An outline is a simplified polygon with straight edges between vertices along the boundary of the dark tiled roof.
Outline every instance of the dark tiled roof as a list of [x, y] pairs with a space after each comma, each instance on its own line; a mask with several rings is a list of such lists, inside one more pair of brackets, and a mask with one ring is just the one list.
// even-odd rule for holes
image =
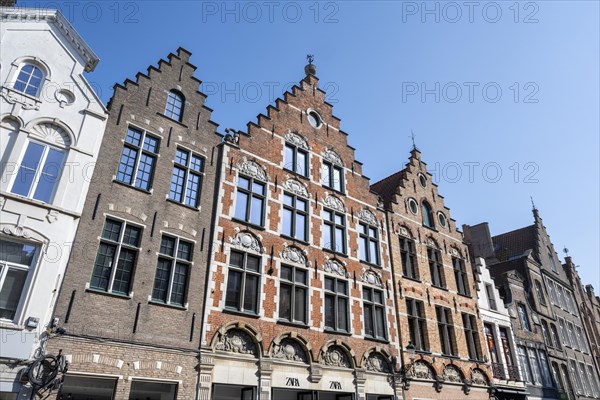
[[536, 225], [532, 225], [499, 235], [493, 237], [492, 239], [494, 246], [496, 257], [501, 261], [509, 260], [509, 258], [521, 255], [528, 250], [535, 250], [536, 244]]
[[380, 195], [386, 204], [392, 201], [398, 187], [399, 187], [404, 175], [404, 170], [401, 170], [371, 185], [371, 189], [375, 192]]

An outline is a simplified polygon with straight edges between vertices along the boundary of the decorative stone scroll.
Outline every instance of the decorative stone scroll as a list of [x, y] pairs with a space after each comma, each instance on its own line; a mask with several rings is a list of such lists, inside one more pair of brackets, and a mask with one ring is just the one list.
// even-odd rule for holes
[[346, 353], [343, 349], [338, 346], [330, 346], [322, 355], [321, 364], [329, 366], [351, 368], [351, 363]]
[[323, 202], [324, 206], [343, 213], [345, 212], [345, 208], [343, 202], [339, 199], [332, 195], [328, 195]]
[[289, 246], [285, 245], [283, 251], [279, 253], [280, 258], [288, 262], [299, 264], [306, 266], [310, 266], [310, 262], [307, 261], [306, 256], [306, 251], [300, 249], [300, 248], [293, 246]]
[[307, 142], [304, 138], [297, 134], [290, 131], [284, 137], [285, 141], [286, 141], [300, 148], [308, 151], [310, 149]]
[[266, 250], [263, 246], [262, 248], [261, 245], [257, 238], [249, 232], [241, 232], [236, 228], [236, 234], [233, 238], [229, 236], [229, 241], [232, 245], [237, 246], [254, 251], [261, 254], [266, 252]]
[[419, 379], [434, 380], [435, 378], [432, 370], [430, 366], [425, 361], [420, 360], [414, 362], [411, 373], [414, 378]]
[[242, 161], [238, 162], [237, 167], [240, 173], [265, 182], [268, 182], [268, 177], [266, 173], [266, 169], [262, 166], [257, 163], [258, 162], [248, 160], [244, 158]]
[[273, 348], [272, 357], [276, 359], [280, 359], [292, 361], [299, 361], [304, 363], [308, 363], [308, 359], [306, 353], [300, 344], [295, 340], [288, 338], [284, 338], [278, 343], [274, 343]]
[[363, 270], [360, 279], [362, 282], [382, 288], [384, 287], [381, 277], [379, 273], [371, 269], [367, 270], [363, 268]]
[[457, 367], [453, 365], [449, 365], [444, 368], [443, 375], [444, 381], [452, 383], [463, 383], [462, 375]]
[[284, 189], [294, 194], [305, 198], [309, 198], [310, 196], [306, 188], [303, 184], [298, 181], [294, 179], [287, 179], [282, 185]]
[[327, 260], [325, 264], [323, 266], [323, 270], [330, 273], [336, 274], [345, 278], [349, 278], [349, 275], [344, 265], [343, 265], [337, 261], [333, 260]]
[[365, 360], [365, 368], [369, 371], [374, 372], [389, 373], [390, 371], [389, 363], [388, 363], [383, 355], [377, 352], [372, 352]]
[[5, 234], [21, 238], [29, 239], [32, 235], [30, 231], [20, 226], [5, 226], [2, 230]]
[[335, 165], [342, 167], [343, 167], [343, 163], [341, 158], [334, 150], [330, 149], [326, 149], [322, 154], [323, 159], [330, 162]]
[[377, 226], [377, 220], [374, 214], [370, 211], [366, 209], [361, 209], [358, 214], [358, 219], [359, 219], [367, 223], [372, 226]]
[[247, 333], [239, 329], [231, 329], [220, 336], [219, 340], [214, 349], [233, 353], [246, 354], [257, 356], [258, 353], [256, 345]]
[[488, 380], [484, 372], [479, 369], [473, 369], [471, 375], [471, 381], [473, 385], [482, 386], [488, 386]]

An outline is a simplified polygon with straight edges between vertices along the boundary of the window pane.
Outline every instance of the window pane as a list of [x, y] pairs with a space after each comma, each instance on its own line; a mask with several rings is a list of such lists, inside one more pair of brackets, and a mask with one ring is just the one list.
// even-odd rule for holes
[[230, 269], [229, 270], [228, 281], [226, 295], [226, 299], [225, 306], [237, 309], [241, 308], [240, 307], [241, 285], [241, 279], [242, 275], [240, 272]]
[[238, 191], [237, 193], [237, 197], [235, 214], [235, 218], [237, 218], [241, 220], [246, 220], [246, 213], [248, 201], [248, 194], [244, 193], [245, 192]]
[[292, 211], [284, 208], [283, 211], [283, 222], [282, 220], [283, 228], [282, 230], [284, 235], [293, 236], [292, 227]]
[[365, 305], [364, 308], [364, 316], [365, 334], [373, 337], [375, 334], [374, 330], [373, 321], [372, 306], [370, 305]]
[[148, 135], [147, 134], [144, 140], [144, 144], [143, 149], [157, 154], [158, 150], [159, 141], [158, 139]]
[[30, 266], [32, 262], [36, 252], [36, 247], [28, 244], [21, 243], [15, 242], [11, 242], [0, 240], [0, 260], [8, 262]]
[[165, 254], [170, 256], [174, 256], [175, 240], [174, 238], [163, 236], [161, 240], [160, 251], [160, 253]]
[[385, 313], [384, 308], [380, 307], [376, 307], [375, 310], [376, 335], [378, 337], [383, 337], [383, 338], [387, 337], [387, 334], [385, 328]]
[[338, 225], [345, 225], [345, 223], [344, 216], [336, 213], [337, 214], [334, 214], [335, 219], [335, 223]]
[[192, 156], [190, 166], [190, 167], [193, 171], [201, 173], [204, 169], [204, 159], [200, 157], [193, 155]]
[[186, 151], [178, 148], [176, 151], [176, 153], [175, 162], [184, 166], [187, 166], [188, 158], [189, 153]]
[[29, 142], [27, 149], [19, 167], [19, 169], [12, 188], [12, 193], [18, 194], [24, 196], [28, 196], [32, 185], [44, 150], [44, 146], [40, 144], [32, 142]]
[[194, 207], [198, 207], [199, 194], [200, 190], [201, 178], [199, 175], [189, 173], [188, 180], [186, 191], [186, 195], [185, 204]]
[[137, 247], [139, 243], [140, 233], [141, 235], [141, 229], [139, 228], [128, 225], [126, 225], [126, 226], [123, 238], [123, 244], [127, 244], [128, 245]]
[[298, 321], [307, 322], [306, 317], [306, 294], [307, 290], [305, 288], [297, 287], [295, 288], [294, 305], [294, 310], [295, 312], [294, 319]]
[[286, 319], [290, 321], [292, 320], [291, 309], [292, 289], [291, 285], [282, 284], [280, 290], [281, 290], [280, 301], [280, 318]]
[[374, 241], [370, 241], [370, 247], [369, 245], [370, 251], [370, 260], [368, 260], [372, 263], [377, 264], [379, 263], [379, 258], [378, 254], [377, 243]]
[[187, 284], [188, 264], [178, 263], [175, 266], [175, 270], [173, 276], [173, 281], [172, 285], [170, 302], [177, 305], [184, 306], [186, 288]]
[[284, 204], [288, 206], [293, 207], [293, 196], [286, 194], [284, 194]]
[[326, 295], [325, 298], [325, 326], [328, 328], [335, 329], [335, 297], [330, 295]]
[[112, 290], [114, 292], [128, 295], [130, 290], [130, 284], [137, 252], [132, 250], [121, 248], [117, 268], [114, 279]]
[[296, 238], [305, 241], [307, 240], [306, 235], [306, 216], [301, 214], [297, 214], [296, 218], [295, 235]]
[[92, 288], [104, 290], [108, 290], [111, 273], [114, 262], [114, 259], [116, 251], [116, 247], [101, 242], [98, 252], [90, 285]]
[[286, 266], [282, 266], [281, 271], [281, 279], [284, 279], [288, 281], [292, 281], [293, 279], [292, 280], [293, 269], [290, 267]]
[[370, 289], [364, 288], [363, 291], [363, 299], [370, 302], [372, 301], [372, 290]]
[[178, 202], [182, 202], [183, 189], [185, 177], [185, 169], [175, 166], [173, 170], [169, 194], [170, 199]]
[[24, 288], [28, 273], [28, 271], [14, 268], [9, 268], [6, 275], [2, 288], [0, 290], [0, 318], [5, 318], [10, 320], [14, 319], [21, 297], [22, 292]]
[[348, 329], [347, 300], [346, 298], [338, 298], [338, 316], [337, 320], [338, 324], [338, 329], [346, 330], [347, 331]]
[[139, 131], [132, 128], [129, 128], [125, 139], [126, 142], [135, 146], [139, 147], [141, 143], [142, 132]]
[[171, 263], [169, 260], [159, 259], [154, 283], [152, 295], [152, 299], [157, 301], [166, 302], [167, 298], [168, 289], [169, 281], [171, 273]]
[[191, 256], [193, 245], [193, 244], [188, 242], [182, 241], [180, 241], [179, 244], [177, 257], [184, 260], [191, 261]]
[[333, 173], [334, 171], [333, 182], [333, 187], [335, 190], [342, 191], [342, 173], [341, 169], [335, 168], [334, 167]]
[[250, 222], [253, 224], [258, 225], [262, 225], [263, 221], [263, 200], [262, 198], [252, 197], [251, 209]]
[[119, 165], [116, 179], [127, 184], [131, 184], [133, 176], [135, 163], [137, 157], [138, 151], [129, 147], [124, 146], [122, 153]]
[[177, 384], [175, 383], [153, 382], [132, 381], [129, 397], [131, 399], [160, 400], [176, 400]]
[[344, 230], [341, 228], [335, 228], [335, 235], [336, 233], [335, 242], [335, 250], [339, 252], [345, 253], [345, 239]]
[[79, 399], [102, 400], [109, 400], [113, 399], [117, 378], [111, 378], [85, 377], [69, 374], [65, 374], [64, 378], [64, 382], [60, 392], [62, 394], [57, 397], [68, 398], [75, 400]]
[[235, 252], [231, 252], [230, 261], [230, 265], [235, 266], [239, 268], [243, 268], [243, 254], [241, 253]]
[[347, 283], [344, 281], [337, 281], [337, 292], [341, 294], [347, 295]]
[[331, 233], [333, 228], [329, 225], [325, 224], [323, 224], [323, 243], [324, 247], [329, 249], [333, 249], [332, 237]]
[[54, 191], [55, 186], [59, 179], [62, 171], [64, 152], [56, 149], [49, 149], [47, 156], [38, 181], [35, 193], [33, 197], [38, 200], [46, 202], [50, 201]]
[[258, 276], [251, 274], [246, 274], [246, 278], [244, 296], [244, 310], [247, 311], [257, 312], [258, 284]]
[[264, 193], [265, 185], [257, 182], [253, 182], [252, 187], [252, 192], [260, 195], [264, 195]]
[[294, 170], [294, 157], [293, 159], [294, 153], [294, 148], [291, 146], [287, 145], [285, 146], [284, 161], [284, 168], [291, 170]]
[[136, 182], [135, 186], [145, 190], [149, 190], [150, 188], [154, 167], [155, 161], [155, 157], [146, 154], [142, 154], [138, 166], [138, 171], [136, 177]]
[[306, 153], [302, 152], [303, 151], [298, 151], [297, 153], [296, 172], [304, 176], [307, 176], [307, 158]]
[[360, 259], [364, 261], [368, 260], [367, 259], [366, 249], [367, 245], [367, 241], [368, 239], [364, 237], [360, 237], [359, 241], [359, 245]]
[[249, 184], [250, 184], [248, 179], [240, 176], [238, 180], [238, 187], [249, 190]]
[[249, 255], [247, 257], [247, 264], [246, 268], [250, 271], [259, 272], [259, 266], [260, 258], [255, 256]]
[[335, 291], [334, 286], [335, 281], [331, 278], [327, 278], [326, 276], [325, 281], [325, 289], [331, 291]]

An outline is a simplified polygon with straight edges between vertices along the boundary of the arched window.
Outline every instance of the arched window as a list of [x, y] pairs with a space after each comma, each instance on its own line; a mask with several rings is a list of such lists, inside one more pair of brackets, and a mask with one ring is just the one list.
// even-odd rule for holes
[[422, 203], [423, 225], [428, 226], [426, 227], [434, 228], [434, 221], [433, 214], [431, 208], [427, 202], [423, 201]]
[[175, 120], [181, 122], [182, 118], [183, 111], [184, 105], [184, 101], [183, 96], [179, 93], [173, 90], [171, 90], [168, 95], [167, 103], [166, 104], [165, 115], [170, 118]]
[[14, 85], [14, 89], [23, 93], [33, 96], [37, 97], [40, 91], [44, 78], [44, 74], [41, 69], [34, 65], [29, 63], [26, 63], [21, 66]]

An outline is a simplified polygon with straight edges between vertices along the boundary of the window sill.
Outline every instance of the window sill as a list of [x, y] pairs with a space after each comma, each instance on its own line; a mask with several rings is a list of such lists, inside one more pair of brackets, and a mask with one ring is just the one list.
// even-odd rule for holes
[[[472, 299], [473, 297], [473, 296], [469, 294], [465, 294], [458, 292], [457, 291], [457, 295], [461, 296], [462, 297]], [[493, 310], [496, 311], [498, 310]]]
[[460, 360], [461, 357], [458, 355], [456, 355], [444, 354], [443, 353], [439, 356], [446, 358], [454, 360]]
[[443, 287], [436, 285], [432, 283], [431, 286], [437, 289], [442, 290], [448, 292], [449, 292], [449, 289], [447, 287]]
[[381, 265], [372, 263], [368, 261], [364, 260], [360, 260], [361, 263], [378, 269], [382, 269], [383, 267]]
[[152, 190], [148, 190], [136, 187], [136, 186], [119, 181], [117, 179], [113, 179], [112, 182], [125, 187], [150, 195], [153, 195]]
[[324, 330], [325, 333], [333, 334], [347, 336], [351, 336], [352, 334], [352, 333], [347, 331], [341, 330], [337, 330], [330, 328], [325, 327]]
[[305, 328], [306, 329], [311, 327], [307, 324], [302, 322], [297, 322], [289, 321], [284, 319], [280, 319], [276, 322], [279, 324], [289, 326], [297, 327], [301, 328]]
[[258, 319], [260, 316], [258, 314], [251, 312], [247, 312], [241, 311], [234, 309], [229, 308], [225, 308], [221, 311], [224, 313], [236, 315], [241, 316], [245, 316], [251, 318]]
[[147, 304], [174, 309], [183, 311], [187, 311], [188, 309], [187, 307], [183, 306], [165, 303], [164, 303], [157, 301], [151, 300], [147, 302], [149, 303]]
[[422, 281], [418, 278], [414, 278], [403, 275], [402, 274], [402, 278], [405, 279], [415, 282], [422, 283]]
[[294, 244], [300, 244], [308, 246], [311, 244], [307, 241], [306, 241], [289, 236], [285, 234], [281, 234], [281, 237], [285, 239], [291, 240]]
[[346, 258], [348, 258], [348, 255], [344, 253], [343, 253], [333, 250], [326, 248], [322, 248], [323, 251], [339, 256]]
[[256, 225], [252, 223], [248, 222], [244, 220], [241, 220], [233, 216], [232, 221], [241, 224], [249, 228], [257, 229], [258, 230], [265, 231], [266, 229], [262, 226]]
[[6, 319], [2, 319], [1, 321], [0, 319], [0, 328], [2, 329], [15, 330], [25, 330], [25, 326], [24, 325], [20, 325], [15, 323], [10, 320]]
[[334, 188], [323, 184], [322, 187], [335, 193], [343, 196], [347, 196], [346, 195], [345, 191], [340, 191]]
[[183, 203], [178, 202], [169, 198], [167, 198], [166, 201], [170, 203], [178, 205], [191, 210], [198, 212], [200, 212], [200, 208], [196, 207], [193, 207]]
[[436, 228], [428, 226], [424, 224], [422, 224], [422, 228], [423, 227], [434, 232], [438, 232], [438, 230]]
[[188, 126], [179, 121], [165, 115], [165, 114], [158, 112], [157, 111], [157, 115], [158, 115], [164, 118], [181, 126], [187, 129], [188, 127]]
[[382, 338], [373, 337], [368, 335], [364, 335], [364, 339], [367, 340], [381, 343], [385, 344], [389, 344], [390, 343], [388, 339]]
[[309, 176], [304, 175], [298, 172], [296, 172], [287, 168], [283, 167], [283, 170], [291, 174], [296, 178], [304, 179], [305, 180], [310, 182], [310, 180]]
[[108, 296], [122, 299], [131, 300], [132, 296], [128, 295], [110, 292], [104, 291], [100, 289], [88, 288], [86, 288], [85, 291], [91, 293]]

